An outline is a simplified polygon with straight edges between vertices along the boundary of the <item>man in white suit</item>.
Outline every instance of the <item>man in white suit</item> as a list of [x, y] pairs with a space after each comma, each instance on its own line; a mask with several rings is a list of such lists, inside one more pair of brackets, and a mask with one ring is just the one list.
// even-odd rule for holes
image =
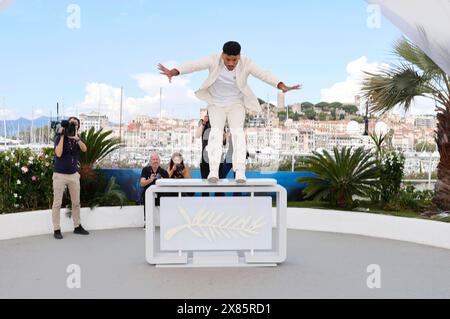
[[257, 98], [247, 84], [247, 79], [250, 74], [271, 85], [285, 92], [292, 90], [300, 89], [301, 85], [287, 86], [278, 80], [276, 76], [268, 71], [262, 69], [247, 57], [240, 55], [241, 47], [239, 43], [231, 41], [224, 44], [222, 54], [214, 54], [200, 60], [184, 64], [170, 70], [160, 63], [157, 68], [171, 81], [172, 77], [207, 69], [209, 70], [209, 77], [195, 93], [198, 98], [208, 103], [208, 111], [211, 128], [208, 145], [208, 154], [210, 169], [208, 181], [212, 183], [217, 183], [219, 176], [218, 172], [222, 154], [223, 130], [227, 120], [231, 132], [234, 149], [232, 160], [233, 169], [236, 174], [236, 182], [245, 184], [246, 141], [244, 131], [244, 125], [246, 110], [257, 112], [261, 112], [262, 110]]

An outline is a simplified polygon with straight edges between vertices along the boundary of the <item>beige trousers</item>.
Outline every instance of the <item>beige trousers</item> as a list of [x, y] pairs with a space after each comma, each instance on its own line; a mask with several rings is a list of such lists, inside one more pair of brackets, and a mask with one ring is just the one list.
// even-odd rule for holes
[[237, 104], [224, 107], [220, 106], [212, 105], [208, 107], [208, 112], [211, 128], [207, 149], [210, 168], [211, 172], [218, 172], [222, 154], [223, 134], [225, 123], [228, 122], [231, 134], [233, 147], [232, 162], [233, 171], [240, 170], [246, 171], [246, 140], [244, 131], [245, 115], [246, 114], [245, 107], [241, 104]]
[[54, 196], [52, 210], [52, 219], [54, 230], [60, 230], [60, 210], [62, 202], [64, 191], [66, 186], [68, 187], [72, 204], [72, 215], [74, 227], [78, 227], [80, 224], [80, 175], [78, 172], [73, 174], [63, 174], [54, 172], [53, 175], [53, 190]]

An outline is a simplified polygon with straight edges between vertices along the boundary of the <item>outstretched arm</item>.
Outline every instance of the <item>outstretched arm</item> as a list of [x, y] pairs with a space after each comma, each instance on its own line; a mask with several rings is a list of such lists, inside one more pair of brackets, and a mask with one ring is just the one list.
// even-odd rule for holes
[[268, 71], [263, 69], [257, 65], [257, 64], [252, 61], [251, 60], [250, 67], [250, 73], [259, 79], [281, 90], [285, 93], [291, 90], [297, 90], [302, 88], [302, 86], [300, 85], [290, 86], [286, 86], [283, 82], [279, 81], [275, 75]]
[[280, 82], [279, 84], [278, 82], [277, 88], [283, 91], [283, 93], [285, 93], [291, 90], [298, 90], [302, 88], [302, 86], [301, 85], [287, 86], [282, 82]]
[[214, 63], [214, 57], [210, 56], [193, 62], [186, 63], [181, 65], [176, 68], [170, 70], [163, 65], [162, 64], [158, 64], [158, 68], [160, 71], [160, 73], [165, 75], [169, 78], [169, 82], [171, 82], [172, 77], [177, 76], [181, 74], [186, 74], [207, 69]]

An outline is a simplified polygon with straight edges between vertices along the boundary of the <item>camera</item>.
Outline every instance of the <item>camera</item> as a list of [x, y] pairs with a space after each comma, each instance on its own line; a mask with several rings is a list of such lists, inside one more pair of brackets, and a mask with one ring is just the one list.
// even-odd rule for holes
[[176, 169], [178, 172], [182, 172], [184, 169], [185, 168], [183, 164], [181, 162], [180, 164], [176, 164]]
[[64, 136], [71, 137], [75, 136], [77, 131], [77, 128], [75, 124], [66, 120], [62, 120], [61, 122], [57, 121], [52, 121], [51, 123], [51, 127], [57, 134], [62, 135], [59, 133], [59, 129], [62, 128], [63, 128], [63, 132]]
[[185, 168], [181, 155], [176, 153], [172, 156], [172, 160], [173, 162], [176, 175], [182, 175]]
[[[55, 121], [51, 121], [50, 125], [52, 130], [57, 134], [61, 135], [63, 134], [68, 137], [72, 137], [76, 136], [77, 132], [77, 126], [69, 121], [70, 120], [65, 120], [59, 121], [59, 103], [57, 103], [57, 120]], [[62, 129], [63, 127], [63, 132], [62, 134], [59, 132], [61, 127]], [[77, 119], [77, 120], [79, 124], [79, 120]]]

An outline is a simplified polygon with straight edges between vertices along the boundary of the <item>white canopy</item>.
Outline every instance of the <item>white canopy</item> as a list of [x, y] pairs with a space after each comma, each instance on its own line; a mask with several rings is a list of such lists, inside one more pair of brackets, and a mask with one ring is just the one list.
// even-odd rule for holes
[[450, 76], [450, 0], [366, 0], [371, 4], [379, 6], [383, 15], [395, 25], [418, 46], [437, 64]]

